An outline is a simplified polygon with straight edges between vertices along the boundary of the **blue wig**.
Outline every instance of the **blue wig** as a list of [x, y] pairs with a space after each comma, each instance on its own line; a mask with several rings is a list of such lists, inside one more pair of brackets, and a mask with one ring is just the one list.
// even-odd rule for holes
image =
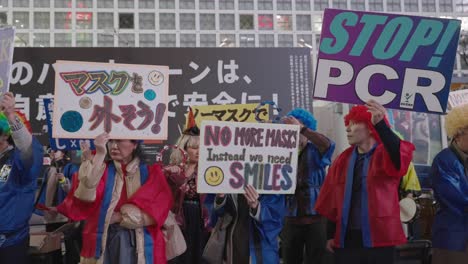
[[317, 121], [312, 114], [308, 111], [304, 109], [300, 108], [295, 108], [287, 114], [287, 116], [291, 116], [295, 118], [304, 124], [305, 126], [314, 131], [316, 131], [317, 125]]

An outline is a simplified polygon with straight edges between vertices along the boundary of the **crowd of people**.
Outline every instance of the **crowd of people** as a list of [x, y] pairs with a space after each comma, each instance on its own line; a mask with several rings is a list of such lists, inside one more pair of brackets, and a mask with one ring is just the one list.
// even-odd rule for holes
[[[389, 125], [384, 107], [372, 100], [363, 105], [353, 107], [344, 119], [349, 146], [332, 161], [335, 145], [333, 140], [316, 131], [317, 122], [312, 114], [303, 109], [293, 109], [281, 119], [282, 124], [300, 126], [300, 135], [296, 189], [294, 194], [259, 194], [253, 186], [246, 186], [244, 194], [197, 194], [197, 174], [199, 162], [200, 131], [194, 122], [189, 122], [176, 144], [180, 149], [173, 150], [168, 164], [146, 164], [142, 158], [141, 143], [138, 139], [129, 140], [115, 139], [105, 133], [95, 136], [93, 152], [85, 141], [81, 146], [82, 158], [79, 168], [70, 163], [66, 152], [52, 151], [53, 163], [44, 173], [43, 186], [36, 186], [43, 162], [43, 148], [28, 129], [27, 122], [15, 110], [14, 94], [6, 93], [0, 100], [0, 213], [0, 263], [28, 264], [29, 220], [35, 208], [35, 200], [39, 189], [38, 202], [45, 205], [44, 217], [49, 220], [62, 216], [73, 222], [81, 223], [80, 235], [66, 240], [66, 263], [184, 263], [281, 263], [328, 263], [330, 257], [336, 263], [396, 263], [396, 246], [407, 243], [400, 218], [399, 192], [403, 177], [407, 175], [413, 158], [414, 145], [400, 138]], [[446, 133], [451, 139], [449, 147], [441, 151], [433, 161], [431, 173], [435, 195], [440, 205], [433, 228], [433, 263], [468, 263], [468, 104], [451, 110], [446, 117]], [[174, 216], [178, 227], [182, 230], [183, 240], [174, 241], [166, 223], [170, 214]], [[187, 248], [177, 256], [167, 253], [170, 243], [184, 244]], [[58, 225], [47, 225], [47, 231], [53, 231]]]

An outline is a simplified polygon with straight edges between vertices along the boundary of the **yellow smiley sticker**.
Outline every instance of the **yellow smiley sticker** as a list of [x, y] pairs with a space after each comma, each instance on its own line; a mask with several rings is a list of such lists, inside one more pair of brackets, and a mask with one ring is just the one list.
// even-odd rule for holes
[[208, 168], [207, 168], [204, 175], [206, 183], [211, 186], [217, 186], [221, 184], [223, 182], [224, 178], [224, 174], [220, 167], [213, 166]]

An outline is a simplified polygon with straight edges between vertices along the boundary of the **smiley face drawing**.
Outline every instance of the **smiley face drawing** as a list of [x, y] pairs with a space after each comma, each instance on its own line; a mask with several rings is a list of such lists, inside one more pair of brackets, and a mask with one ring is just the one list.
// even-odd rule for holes
[[164, 75], [160, 72], [155, 70], [155, 71], [150, 72], [148, 76], [148, 80], [152, 85], [157, 86], [164, 82]]
[[223, 182], [224, 178], [224, 174], [222, 170], [219, 167], [215, 166], [211, 166], [206, 169], [204, 177], [207, 184], [211, 186], [218, 186]]

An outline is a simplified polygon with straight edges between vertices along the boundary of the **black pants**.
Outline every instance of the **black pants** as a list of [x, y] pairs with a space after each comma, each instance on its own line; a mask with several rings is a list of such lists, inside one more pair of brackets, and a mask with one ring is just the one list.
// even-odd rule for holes
[[362, 232], [357, 230], [355, 231], [349, 231], [346, 235], [344, 248], [335, 248], [335, 264], [393, 264], [395, 261], [395, 253], [396, 255], [395, 247], [387, 247], [365, 248], [363, 247]]
[[28, 237], [24, 239], [24, 240], [17, 244], [12, 246], [1, 248], [0, 249], [0, 263], [3, 264], [27, 264], [29, 263], [28, 259], [29, 237]]
[[[325, 258], [326, 252], [325, 248], [326, 244], [326, 230], [324, 221], [320, 221], [310, 224], [298, 225], [289, 223], [287, 220], [286, 222], [281, 235], [282, 242], [281, 246], [283, 259], [285, 264], [298, 264], [305, 263], [318, 264], [325, 263]], [[305, 255], [304, 252], [304, 247], [305, 249]]]

